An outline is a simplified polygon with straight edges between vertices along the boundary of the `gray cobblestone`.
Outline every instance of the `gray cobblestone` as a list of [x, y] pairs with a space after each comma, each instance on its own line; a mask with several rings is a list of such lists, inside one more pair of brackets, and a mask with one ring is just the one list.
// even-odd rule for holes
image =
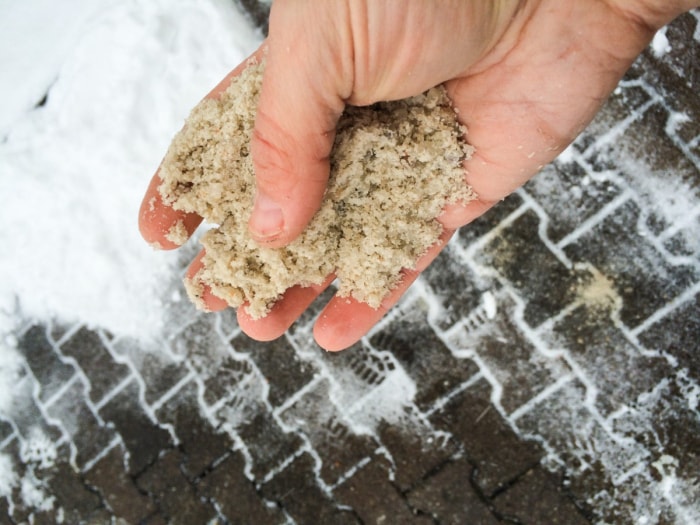
[[425, 479], [423, 483], [408, 494], [408, 501], [413, 507], [422, 511], [436, 519], [439, 523], [447, 525], [459, 525], [465, 523], [473, 525], [496, 525], [500, 520], [496, 517], [487, 504], [470, 486], [475, 473], [474, 468], [465, 458], [459, 458], [445, 466], [432, 476]]
[[70, 380], [76, 372], [74, 367], [62, 361], [55, 351], [46, 335], [46, 327], [36, 325], [26, 331], [20, 342], [20, 347], [24, 350], [23, 354], [29, 367], [36, 378], [41, 388], [40, 399], [44, 401], [48, 400], [60, 390], [66, 382]]

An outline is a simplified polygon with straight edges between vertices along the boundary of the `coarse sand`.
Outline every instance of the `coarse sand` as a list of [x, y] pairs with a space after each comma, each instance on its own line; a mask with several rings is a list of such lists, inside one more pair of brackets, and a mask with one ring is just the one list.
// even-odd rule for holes
[[[340, 119], [331, 158], [331, 173], [323, 203], [303, 233], [285, 248], [267, 248], [250, 238], [248, 224], [255, 192], [255, 178], [249, 147], [262, 80], [263, 64], [251, 62], [218, 99], [205, 99], [193, 109], [182, 130], [174, 138], [159, 171], [162, 182], [158, 188], [165, 203], [178, 210], [197, 213], [214, 226], [200, 238], [205, 250], [202, 269], [185, 285], [191, 299], [203, 309], [202, 293], [204, 285], [234, 308], [243, 305], [251, 318], [263, 318], [287, 289], [295, 285], [307, 286], [323, 282], [331, 273], [339, 277], [338, 295], [350, 296], [375, 308], [399, 281], [402, 268], [413, 268], [417, 259], [441, 236], [442, 227], [436, 218], [447, 203], [467, 202], [477, 197], [465, 182], [463, 162], [473, 153], [444, 89], [441, 85], [413, 98], [361, 107], [348, 106]], [[176, 225], [167, 238], [184, 242], [185, 237]]]

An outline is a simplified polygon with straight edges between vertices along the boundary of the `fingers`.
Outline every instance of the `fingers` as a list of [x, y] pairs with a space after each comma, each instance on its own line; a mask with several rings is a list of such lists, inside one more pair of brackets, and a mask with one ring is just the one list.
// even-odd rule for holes
[[151, 180], [140, 207], [139, 216], [139, 227], [142, 237], [155, 248], [162, 249], [173, 249], [179, 247], [189, 238], [203, 220], [197, 214], [178, 211], [164, 204], [158, 190], [161, 180], [156, 172]]
[[[330, 284], [335, 277], [330, 274], [323, 283], [306, 287], [295, 286], [287, 290], [284, 295], [272, 308], [268, 315], [261, 319], [253, 319], [246, 311], [245, 307], [238, 308], [237, 315], [239, 326], [250, 337], [259, 341], [269, 341], [277, 338], [284, 334], [309, 306]], [[193, 284], [197, 294], [196, 302], [203, 308], [212, 312], [224, 310], [228, 307], [227, 302], [213, 294], [210, 288], [205, 284], [198, 281], [197, 274], [203, 267], [204, 250], [202, 250], [192, 262], [187, 270], [185, 278]]]
[[499, 201], [488, 200], [477, 196], [476, 199], [467, 203], [460, 203], [450, 204], [445, 207], [438, 219], [445, 229], [455, 230], [470, 223], [485, 213]]
[[392, 290], [382, 303], [379, 308], [375, 309], [364, 303], [358, 302], [356, 299], [334, 296], [318, 317], [314, 329], [314, 336], [318, 344], [323, 348], [329, 351], [338, 351], [348, 348], [358, 341], [398, 302], [401, 297], [422, 272], [437, 256], [447, 243], [453, 234], [454, 230], [445, 230], [438, 241], [418, 260], [414, 269], [402, 271], [402, 279], [398, 286]]
[[[437, 256], [447, 243], [453, 234], [454, 230], [445, 230], [438, 241], [418, 260], [414, 269], [404, 270], [399, 285], [390, 292], [379, 307], [375, 309], [352, 298], [334, 296], [319, 315], [314, 328], [314, 337], [320, 346], [329, 351], [338, 351], [350, 347], [365, 335], [399, 300], [409, 287]], [[259, 341], [270, 341], [283, 335], [311, 304], [333, 282], [334, 276], [330, 274], [323, 283], [306, 287], [295, 286], [287, 290], [284, 295], [272, 308], [269, 314], [263, 318], [255, 320], [248, 315], [244, 307], [238, 309], [237, 316], [240, 328], [250, 337]], [[198, 303], [210, 311], [219, 311], [228, 307], [226, 302], [213, 294], [207, 286], [197, 281], [197, 274], [203, 267], [202, 259], [204, 255], [204, 250], [192, 261], [185, 278], [196, 284]]]
[[254, 320], [249, 316], [244, 308], [239, 308], [237, 314], [239, 325], [247, 335], [259, 341], [270, 341], [284, 334], [287, 330], [311, 304], [330, 284], [335, 277], [330, 275], [323, 283], [307, 287], [295, 286], [287, 290], [284, 295], [272, 308], [269, 314], [262, 319]]
[[267, 43], [263, 42], [257, 50], [251, 54], [248, 58], [233, 69], [207, 94], [205, 98], [214, 99], [218, 99], [226, 90], [230, 85], [233, 78], [239, 75], [252, 63], [259, 63], [263, 61], [266, 54]]
[[223, 310], [229, 306], [224, 300], [213, 294], [208, 286], [198, 280], [197, 274], [204, 266], [202, 259], [206, 252], [202, 250], [191, 263], [185, 275], [185, 280], [191, 283], [189, 288], [195, 288], [197, 291], [197, 297], [195, 302], [199, 307], [212, 312]]
[[[193, 233], [202, 221], [201, 217], [194, 213], [188, 213], [175, 210], [164, 203], [158, 190], [161, 180], [157, 172], [152, 178], [141, 204], [139, 214], [139, 227], [142, 237], [151, 245], [159, 249], [173, 249], [182, 245]], [[207, 94], [205, 98], [218, 98], [230, 85], [232, 78], [240, 74], [247, 66], [251, 59], [260, 60], [264, 52], [262, 45], [253, 55], [234, 69], [213, 89]]]
[[333, 53], [340, 50], [332, 18], [326, 23], [318, 20], [320, 10], [313, 2], [299, 5], [281, 2], [273, 4], [270, 20], [270, 35], [262, 88], [251, 145], [256, 178], [256, 198], [249, 224], [251, 234], [254, 239], [271, 247], [283, 246], [295, 238], [304, 228], [319, 207], [326, 187], [329, 173], [329, 157], [335, 134], [335, 127], [344, 105], [339, 86], [345, 76]]

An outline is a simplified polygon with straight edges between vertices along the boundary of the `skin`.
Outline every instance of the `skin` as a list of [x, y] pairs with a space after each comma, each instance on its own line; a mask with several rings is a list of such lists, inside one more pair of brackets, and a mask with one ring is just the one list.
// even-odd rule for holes
[[[482, 0], [426, 0], [369, 2], [358, 0], [276, 0], [271, 11], [269, 37], [255, 54], [267, 60], [251, 149], [256, 173], [256, 200], [249, 226], [253, 238], [271, 247], [285, 246], [300, 233], [318, 208], [328, 179], [329, 156], [337, 120], [346, 104], [362, 105], [413, 96], [443, 81], [477, 152], [465, 165], [465, 180], [480, 196], [475, 202], [447, 207], [439, 218], [446, 230], [441, 240], [420, 259], [413, 270], [404, 270], [401, 284], [388, 295], [378, 310], [348, 298], [332, 298], [318, 317], [313, 331], [318, 344], [328, 350], [341, 350], [354, 344], [396, 303], [408, 287], [435, 258], [457, 228], [466, 225], [523, 184], [568, 146], [592, 119], [637, 55], [650, 43], [655, 31], [683, 12], [700, 5], [698, 0]], [[331, 275], [322, 286], [290, 288], [268, 316], [255, 322], [240, 308], [237, 316], [241, 327], [249, 336], [262, 341], [279, 337], [332, 281]], [[164, 235], [180, 219], [191, 235], [202, 219], [164, 206], [157, 191], [159, 181], [157, 172], [145, 195], [138, 221], [143, 238], [165, 249], [176, 248]], [[203, 299], [212, 311], [227, 307], [225, 302], [207, 291]], [[245, 65], [238, 66], [207, 97], [217, 97]], [[201, 254], [192, 264], [187, 274], [192, 277], [201, 266]]]

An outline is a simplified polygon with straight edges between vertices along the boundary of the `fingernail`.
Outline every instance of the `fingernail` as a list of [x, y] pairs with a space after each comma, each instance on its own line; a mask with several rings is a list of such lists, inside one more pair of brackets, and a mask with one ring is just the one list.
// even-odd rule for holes
[[277, 203], [264, 193], [258, 192], [256, 198], [250, 226], [253, 234], [260, 240], [266, 240], [274, 238], [283, 231], [284, 221], [282, 211]]

